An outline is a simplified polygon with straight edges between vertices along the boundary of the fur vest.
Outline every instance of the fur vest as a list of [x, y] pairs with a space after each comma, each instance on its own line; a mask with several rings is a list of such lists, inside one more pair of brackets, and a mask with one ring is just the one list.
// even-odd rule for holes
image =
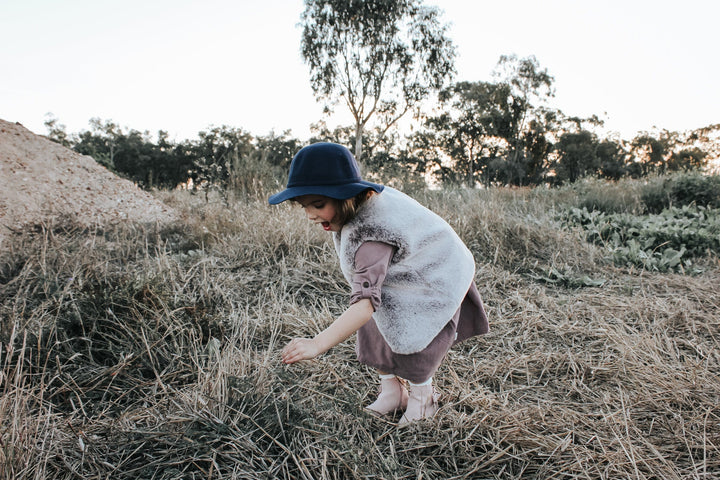
[[460, 306], [473, 280], [475, 267], [472, 254], [446, 221], [408, 196], [387, 186], [382, 193], [372, 196], [359, 208], [356, 216], [344, 226], [339, 233], [332, 234], [344, 276], [350, 283], [355, 269], [355, 255], [360, 245], [369, 241], [380, 241], [397, 247], [390, 264], [381, 290], [381, 304], [373, 316], [380, 332], [393, 352], [401, 354], [416, 353], [425, 348], [450, 320]]

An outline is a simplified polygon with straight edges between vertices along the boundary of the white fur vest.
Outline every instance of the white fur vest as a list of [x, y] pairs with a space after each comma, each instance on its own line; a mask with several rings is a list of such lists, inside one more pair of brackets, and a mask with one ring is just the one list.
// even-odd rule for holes
[[350, 283], [355, 269], [355, 255], [360, 245], [368, 241], [379, 241], [395, 246], [397, 250], [390, 263], [381, 293], [381, 304], [373, 316], [380, 332], [393, 352], [401, 354], [415, 353], [423, 350], [444, 327], [460, 306], [473, 280], [475, 267], [473, 256], [455, 232], [443, 219], [408, 196], [386, 186], [382, 193], [370, 197], [358, 210], [356, 217], [344, 225], [341, 232], [332, 234], [344, 276]]

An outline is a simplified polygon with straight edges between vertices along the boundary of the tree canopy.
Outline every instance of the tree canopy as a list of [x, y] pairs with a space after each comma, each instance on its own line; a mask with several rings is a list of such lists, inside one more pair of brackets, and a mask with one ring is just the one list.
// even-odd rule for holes
[[453, 76], [455, 51], [450, 39], [446, 34], [447, 26], [440, 22], [440, 13], [436, 8], [425, 6], [418, 0], [306, 0], [302, 16], [303, 32], [301, 50], [304, 61], [309, 65], [312, 88], [318, 100], [323, 102], [328, 113], [340, 99], [348, 108], [354, 119], [355, 141], [355, 156], [360, 160], [363, 154], [363, 134], [372, 118], [376, 117], [382, 135], [407, 113], [416, 108], [432, 91], [440, 89]]

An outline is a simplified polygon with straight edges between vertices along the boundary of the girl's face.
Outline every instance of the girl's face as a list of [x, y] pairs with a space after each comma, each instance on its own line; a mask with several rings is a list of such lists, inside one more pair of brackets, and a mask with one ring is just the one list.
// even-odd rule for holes
[[334, 201], [327, 197], [319, 195], [304, 195], [294, 199], [302, 206], [305, 211], [307, 218], [311, 221], [322, 226], [325, 231], [339, 232], [343, 226], [334, 220], [337, 214], [336, 205]]

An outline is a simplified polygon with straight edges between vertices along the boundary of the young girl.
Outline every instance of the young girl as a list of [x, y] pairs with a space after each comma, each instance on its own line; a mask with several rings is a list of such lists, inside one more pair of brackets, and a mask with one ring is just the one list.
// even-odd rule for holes
[[394, 189], [362, 180], [355, 159], [347, 148], [333, 143], [316, 143], [301, 149], [292, 160], [287, 189], [268, 198], [270, 205], [293, 199], [304, 209], [308, 219], [332, 234], [342, 272], [352, 288], [350, 307], [326, 329], [313, 338], [294, 338], [281, 352], [282, 361], [287, 364], [316, 357], [357, 332], [356, 353], [360, 362], [377, 369], [380, 379], [380, 396], [365, 409], [374, 414], [383, 415], [405, 409], [400, 424], [433, 416], [438, 408], [438, 396], [432, 384], [433, 375], [451, 346], [467, 338], [488, 332], [488, 322], [474, 279], [474, 261], [471, 253], [452, 229], [444, 220], [409, 197]]

